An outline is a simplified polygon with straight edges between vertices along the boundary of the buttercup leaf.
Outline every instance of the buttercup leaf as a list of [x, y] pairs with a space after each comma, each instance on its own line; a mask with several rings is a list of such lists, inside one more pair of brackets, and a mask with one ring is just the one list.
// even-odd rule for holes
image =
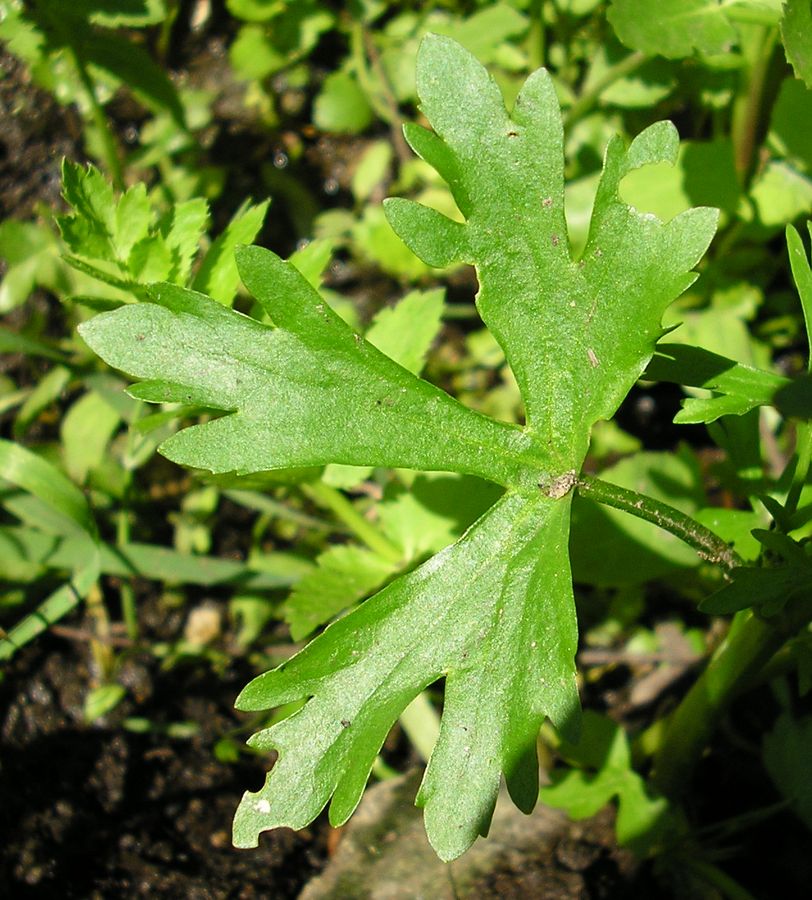
[[471, 54], [449, 38], [429, 36], [422, 43], [416, 68], [419, 98], [433, 131], [410, 126], [405, 133], [416, 152], [446, 178], [465, 221], [460, 223], [404, 199], [388, 201], [387, 216], [402, 239], [429, 264], [474, 263], [479, 280], [478, 308], [514, 370], [527, 411], [522, 429], [477, 414], [391, 360], [347, 326], [294, 267], [264, 249], [243, 247], [236, 255], [240, 277], [273, 324], [260, 324], [204, 296], [169, 284], [154, 287], [151, 300], [96, 317], [81, 328], [83, 337], [108, 363], [141, 379], [131, 393], [154, 402], [178, 401], [219, 410], [223, 416], [177, 433], [161, 447], [169, 459], [215, 472], [247, 472], [335, 463], [469, 473], [504, 486], [502, 497], [456, 541], [334, 623], [292, 659], [248, 684], [237, 702], [241, 709], [260, 710], [305, 698], [300, 711], [251, 739], [256, 748], [278, 750], [278, 760], [260, 792], [245, 794], [235, 818], [234, 839], [237, 846], [256, 846], [260, 832], [279, 826], [304, 827], [330, 802], [330, 821], [341, 824], [354, 810], [387, 732], [408, 703], [427, 686], [444, 679], [445, 699], [440, 734], [418, 795], [430, 840], [442, 859], [454, 859], [487, 830], [502, 776], [519, 808], [530, 811], [538, 796], [537, 732], [546, 717], [573, 739], [579, 723], [574, 663], [576, 628], [568, 550], [570, 502], [595, 421], [610, 417], [652, 358], [664, 310], [696, 277], [692, 271], [716, 230], [716, 211], [695, 208], [665, 224], [622, 203], [617, 190], [624, 175], [642, 165], [676, 158], [677, 134], [670, 123], [653, 124], [626, 149], [619, 139], [609, 143], [584, 256], [572, 259], [564, 220], [563, 125], [551, 78], [542, 70], [529, 77], [509, 114], [495, 83]]

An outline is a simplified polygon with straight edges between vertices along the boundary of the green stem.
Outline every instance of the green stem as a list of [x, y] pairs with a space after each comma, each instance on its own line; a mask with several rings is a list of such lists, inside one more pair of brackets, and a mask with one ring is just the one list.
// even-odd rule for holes
[[576, 102], [569, 109], [564, 116], [564, 127], [569, 127], [591, 110], [602, 94], [608, 87], [637, 70], [648, 58], [646, 54], [641, 51], [636, 51], [610, 67], [590, 88], [583, 92]]
[[790, 604], [782, 615], [766, 620], [749, 611], [738, 613], [725, 640], [719, 647], [705, 670], [685, 696], [668, 722], [662, 742], [654, 758], [653, 783], [667, 797], [678, 798], [689, 781], [694, 768], [711, 737], [723, 712], [738, 693], [742, 692], [785, 643], [812, 619], [812, 598], [803, 598]]
[[[119, 590], [122, 612], [128, 638], [134, 641], [138, 641], [140, 636], [135, 595], [131, 580], [126, 578], [122, 578]], [[116, 534], [116, 542], [118, 547], [125, 547], [130, 540], [129, 499], [130, 483], [125, 489], [125, 506], [118, 511]]]
[[318, 481], [302, 485], [302, 491], [315, 502], [329, 510], [355, 534], [357, 538], [371, 550], [390, 562], [400, 565], [403, 561], [403, 554], [400, 548], [380, 533], [353, 505], [341, 492], [323, 482]]
[[742, 71], [743, 85], [733, 104], [731, 134], [734, 150], [734, 163], [741, 182], [746, 185], [753, 170], [760, 129], [763, 124], [763, 108], [767, 82], [777, 38], [776, 27], [762, 28], [755, 30], [745, 54], [751, 57], [751, 64]]
[[544, 0], [531, 0], [529, 11], [531, 22], [528, 34], [528, 55], [531, 71], [543, 66], [545, 62], [546, 50], [546, 40], [544, 18]]
[[729, 570], [744, 564], [740, 556], [720, 537], [687, 515], [669, 505], [650, 497], [583, 474], [577, 482], [577, 490], [582, 496], [623, 511], [657, 525], [680, 539], [690, 546], [704, 559], [723, 566]]
[[403, 135], [403, 127], [404, 121], [400, 113], [399, 105], [392, 85], [381, 63], [379, 55], [371, 35], [360, 21], [354, 23], [351, 30], [351, 54], [358, 82], [376, 114], [390, 126], [390, 133], [396, 153], [401, 164], [411, 159], [412, 154]]
[[124, 190], [124, 178], [116, 141], [108, 120], [96, 96], [95, 86], [81, 55], [73, 45], [69, 44], [74, 61], [91, 110], [91, 114], [102, 141], [102, 152], [105, 165], [116, 189], [120, 191]]

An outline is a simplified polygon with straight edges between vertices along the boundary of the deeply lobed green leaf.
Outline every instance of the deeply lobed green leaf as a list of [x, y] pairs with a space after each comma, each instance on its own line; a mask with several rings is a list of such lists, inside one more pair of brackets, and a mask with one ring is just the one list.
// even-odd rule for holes
[[216, 472], [246, 472], [337, 463], [462, 471], [507, 484], [533, 478], [532, 442], [518, 428], [495, 422], [464, 407], [446, 394], [396, 364], [351, 330], [330, 308], [294, 267], [265, 250], [248, 246], [236, 254], [242, 278], [277, 327], [268, 326], [228, 310], [203, 295], [171, 285], [159, 285], [152, 292], [154, 303], [134, 305], [99, 316], [79, 328], [83, 338], [111, 365], [145, 380], [130, 391], [148, 401], [192, 403], [234, 413], [177, 433], [162, 445], [162, 453], [177, 462]]
[[458, 223], [406, 199], [387, 200], [387, 215], [394, 228], [415, 253], [433, 266], [459, 261], [476, 264], [480, 284], [477, 305], [485, 323], [499, 341], [516, 376], [525, 404], [528, 431], [554, 455], [559, 471], [580, 467], [592, 423], [611, 416], [645, 367], [662, 332], [660, 321], [665, 308], [695, 280], [692, 270], [715, 233], [718, 211], [707, 208], [691, 209], [665, 224], [624, 204], [617, 193], [623, 176], [645, 164], [676, 160], [678, 136], [672, 123], [660, 122], [647, 129], [625, 150], [619, 137], [608, 145], [587, 244], [580, 261], [571, 260], [564, 215], [563, 130], [553, 83], [544, 69], [530, 75], [509, 115], [496, 84], [474, 58], [449, 39], [429, 35], [422, 44], [418, 62], [418, 94], [435, 132], [409, 127], [405, 132], [414, 149], [448, 181], [466, 223]]
[[395, 582], [327, 630], [294, 658], [249, 684], [236, 701], [241, 710], [262, 709], [305, 697], [313, 697], [299, 713], [251, 739], [253, 747], [279, 750], [280, 758], [261, 791], [245, 795], [235, 820], [234, 834], [236, 846], [256, 846], [258, 831], [281, 825], [304, 827], [332, 797], [330, 817], [332, 824], [344, 823], [358, 803], [377, 752], [400, 711], [424, 688], [443, 676], [446, 681], [446, 700], [439, 741], [432, 755], [417, 802], [426, 807], [426, 825], [430, 840], [442, 859], [452, 859], [464, 851], [479, 833], [486, 835], [502, 772], [517, 804], [529, 812], [538, 795], [537, 732], [545, 716], [572, 733], [578, 706], [573, 659], [577, 635], [566, 555], [569, 502], [548, 499], [538, 492], [506, 495], [456, 543]]
[[585, 252], [579, 261], [570, 257], [563, 207], [563, 137], [560, 113], [550, 78], [543, 70], [530, 76], [509, 115], [494, 82], [470, 54], [449, 38], [430, 36], [420, 45], [417, 92], [434, 131], [407, 127], [409, 143], [448, 181], [465, 222], [456, 222], [408, 200], [390, 200], [386, 214], [405, 242], [429, 264], [444, 266], [458, 260], [475, 263], [480, 281], [478, 307], [515, 372], [526, 408], [527, 427], [509, 426], [473, 412], [387, 357], [345, 324], [294, 266], [257, 247], [237, 251], [238, 272], [272, 324], [260, 324], [200, 294], [167, 284], [154, 287], [151, 300], [102, 315], [81, 327], [84, 338], [109, 363], [142, 380], [131, 393], [152, 402], [182, 402], [221, 411], [223, 416], [175, 434], [161, 449], [171, 459], [215, 472], [249, 472], [336, 463], [466, 472], [506, 486], [506, 493], [460, 539], [329, 627], [293, 659], [249, 684], [239, 697], [239, 708], [258, 710], [306, 698], [303, 709], [251, 740], [257, 748], [279, 750], [279, 758], [261, 791], [245, 795], [235, 818], [234, 843], [254, 847], [261, 831], [282, 825], [304, 827], [329, 801], [331, 821], [343, 823], [357, 805], [376, 755], [396, 718], [421, 690], [444, 678], [445, 701], [440, 734], [419, 794], [430, 839], [442, 859], [452, 859], [487, 831], [501, 776], [521, 809], [531, 810], [538, 796], [537, 732], [545, 717], [573, 736], [579, 715], [574, 673], [576, 630], [568, 552], [571, 494], [595, 421], [611, 416], [653, 355], [663, 311], [696, 277], [691, 271], [714, 234], [716, 212], [692, 209], [666, 224], [626, 206], [617, 195], [621, 178], [640, 165], [676, 158], [677, 136], [671, 123], [654, 124], [625, 149], [619, 138], [608, 147]]

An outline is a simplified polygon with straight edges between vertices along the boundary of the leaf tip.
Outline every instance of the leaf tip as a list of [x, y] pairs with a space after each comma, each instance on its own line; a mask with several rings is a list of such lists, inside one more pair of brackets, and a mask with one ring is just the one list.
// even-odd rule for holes
[[268, 804], [268, 812], [270, 808], [268, 801], [256, 800], [257, 795], [250, 792], [245, 792], [239, 804], [234, 816], [232, 828], [232, 843], [235, 848], [242, 849], [252, 849], [258, 846], [260, 832], [265, 829], [258, 825], [257, 818], [259, 812], [258, 803]]

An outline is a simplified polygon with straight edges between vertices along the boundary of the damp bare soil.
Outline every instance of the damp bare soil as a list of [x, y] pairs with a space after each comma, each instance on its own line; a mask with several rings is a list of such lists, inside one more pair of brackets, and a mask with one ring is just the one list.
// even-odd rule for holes
[[[238, 763], [219, 763], [212, 752], [215, 741], [239, 725], [231, 708], [235, 695], [250, 673], [236, 669], [215, 673], [199, 666], [178, 666], [165, 673], [147, 658], [128, 661], [125, 674], [137, 699], [125, 702], [105, 725], [89, 726], [83, 721], [82, 706], [90, 678], [86, 644], [47, 636], [18, 658], [0, 688], [0, 739], [3, 743], [0, 770], [0, 882], [12, 897], [88, 897], [293, 898], [326, 860], [326, 828], [322, 824], [300, 834], [284, 829], [265, 836], [258, 850], [238, 851], [231, 847], [229, 825], [242, 790], [262, 783], [267, 760], [248, 757]], [[150, 723], [148, 733], [130, 732], [123, 721], [134, 714]], [[193, 736], [172, 738], [165, 730], [181, 723]]]

